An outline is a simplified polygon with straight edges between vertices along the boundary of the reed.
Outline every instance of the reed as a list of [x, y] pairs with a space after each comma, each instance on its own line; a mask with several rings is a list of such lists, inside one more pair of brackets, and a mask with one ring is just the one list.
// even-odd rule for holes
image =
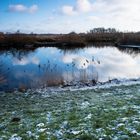
[[3, 64], [4, 63], [0, 62], [0, 85], [3, 84], [5, 84], [7, 81], [5, 77], [5, 71], [3, 71]]

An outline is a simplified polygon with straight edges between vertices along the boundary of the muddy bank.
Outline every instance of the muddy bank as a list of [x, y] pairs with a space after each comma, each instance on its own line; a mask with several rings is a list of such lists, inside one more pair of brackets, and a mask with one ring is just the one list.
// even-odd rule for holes
[[47, 92], [51, 92], [49, 93], [54, 92], [69, 91], [79, 91], [79, 90], [83, 91], [95, 89], [103, 89], [103, 88], [107, 89], [112, 87], [127, 86], [131, 86], [135, 85], [140, 84], [140, 78], [136, 79], [113, 79], [106, 82], [96, 82], [98, 83], [94, 82], [95, 83], [91, 82], [83, 83], [79, 82], [73, 83], [66, 83], [63, 85], [52, 87], [44, 87], [37, 89], [29, 89], [29, 91], [36, 91], [41, 93], [44, 92], [44, 93]]
[[64, 82], [63, 85], [55, 86], [43, 86], [39, 88], [27, 88], [29, 89], [24, 88], [20, 88], [12, 90], [5, 90], [5, 92], [24, 92], [22, 93], [27, 92], [33, 92], [44, 93], [48, 93], [52, 94], [50, 93], [55, 92], [58, 94], [59, 92], [68, 91], [82, 91], [98, 89], [103, 89], [103, 88], [107, 89], [113, 87], [127, 86], [131, 86], [135, 85], [140, 84], [140, 78], [136, 79], [114, 79], [104, 82], [98, 82], [92, 81], [84, 83], [82, 82], [68, 82], [70, 83]]

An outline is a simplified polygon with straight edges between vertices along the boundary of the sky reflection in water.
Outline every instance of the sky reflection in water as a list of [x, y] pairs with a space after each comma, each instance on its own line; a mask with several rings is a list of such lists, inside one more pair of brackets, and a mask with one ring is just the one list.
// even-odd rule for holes
[[120, 50], [114, 47], [110, 47], [98, 48], [93, 47], [81, 49], [63, 51], [56, 48], [48, 48], [39, 48], [32, 52], [5, 52], [1, 52], [0, 58], [2, 65], [0, 72], [2, 76], [2, 73], [7, 81], [0, 85], [0, 90], [8, 89], [21, 88], [34, 88], [44, 86], [50, 86], [57, 85], [73, 81], [79, 81], [86, 82], [89, 80], [95, 79], [101, 82], [108, 81], [106, 80], [117, 78], [136, 78], [140, 77], [140, 53], [136, 53], [131, 50], [120, 51]]

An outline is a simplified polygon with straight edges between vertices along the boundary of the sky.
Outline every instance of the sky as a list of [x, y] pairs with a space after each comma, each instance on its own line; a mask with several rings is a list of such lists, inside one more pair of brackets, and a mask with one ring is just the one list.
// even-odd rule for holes
[[101, 27], [110, 28], [108, 27], [115, 28], [121, 31], [140, 31], [140, 0], [0, 0], [0, 31], [5, 32], [16, 32], [18, 29], [20, 32], [31, 33], [31, 32], [38, 33], [68, 33], [74, 31], [78, 33], [81, 32], [86, 32], [94, 28]]

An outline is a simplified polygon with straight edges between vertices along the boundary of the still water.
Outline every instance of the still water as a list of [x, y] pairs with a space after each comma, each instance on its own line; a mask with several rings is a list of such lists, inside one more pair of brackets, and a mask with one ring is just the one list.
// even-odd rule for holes
[[16, 51], [18, 50], [2, 51], [0, 53], [0, 90], [11, 90], [21, 88], [37, 88], [45, 86], [56, 86], [65, 84], [69, 83], [76, 84], [77, 82], [81, 82], [86, 83], [94, 80], [95, 81], [104, 82], [115, 78], [119, 79], [125, 78], [129, 79], [130, 78], [140, 78], [140, 54], [138, 50], [134, 51], [135, 50], [127, 49], [121, 50], [115, 47], [110, 46], [100, 47], [96, 47], [92, 46], [82, 49], [74, 49], [66, 50], [68, 49], [62, 50], [57, 48], [51, 47], [46, 48], [44, 47], [31, 51], [24, 50]]

